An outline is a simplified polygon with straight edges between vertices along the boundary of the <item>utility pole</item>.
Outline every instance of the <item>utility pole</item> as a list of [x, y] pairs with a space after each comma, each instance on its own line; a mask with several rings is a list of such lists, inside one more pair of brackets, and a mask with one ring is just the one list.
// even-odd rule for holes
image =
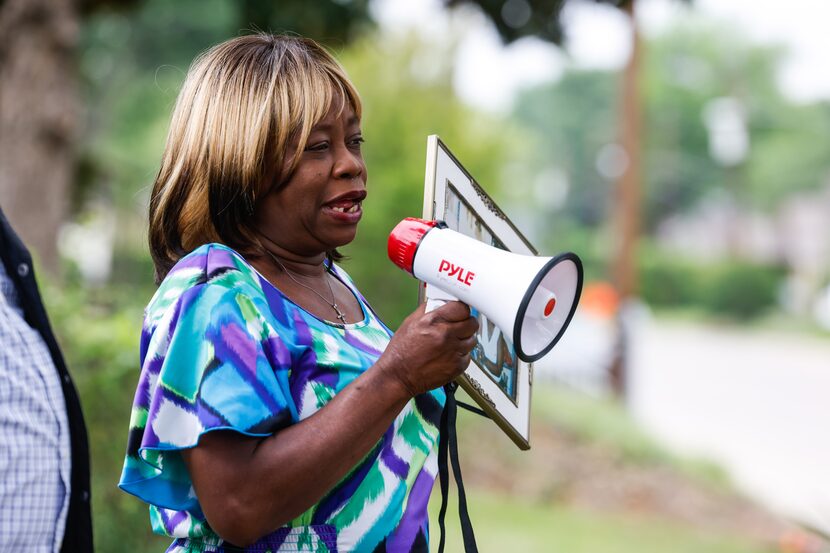
[[612, 390], [617, 397], [625, 398], [627, 374], [626, 359], [628, 339], [624, 316], [627, 302], [638, 293], [638, 272], [636, 264], [637, 243], [640, 231], [642, 196], [642, 156], [641, 152], [642, 116], [642, 103], [640, 85], [642, 47], [635, 16], [635, 0], [630, 0], [620, 7], [629, 19], [631, 34], [631, 55], [624, 69], [621, 86], [619, 124], [620, 144], [627, 157], [626, 167], [616, 184], [612, 209], [612, 235], [615, 240], [612, 263], [612, 279], [619, 296], [619, 308], [617, 314], [617, 345], [609, 372], [609, 379]]

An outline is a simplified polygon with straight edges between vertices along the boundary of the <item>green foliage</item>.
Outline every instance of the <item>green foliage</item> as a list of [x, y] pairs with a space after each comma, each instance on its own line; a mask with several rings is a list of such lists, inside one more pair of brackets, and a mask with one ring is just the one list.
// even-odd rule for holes
[[746, 262], [734, 261], [721, 263], [710, 273], [704, 295], [700, 300], [700, 304], [714, 314], [730, 316], [742, 320], [750, 319], [761, 315], [775, 306], [784, 272], [775, 267], [765, 267]]
[[[523, 37], [534, 36], [558, 44], [563, 40], [563, 31], [559, 15], [564, 5], [563, 0], [534, 0], [512, 3], [505, 2], [501, 0], [442, 0], [446, 5], [451, 6], [466, 4], [472, 4], [478, 7], [482, 12], [493, 24], [504, 42], [509, 43]], [[604, 0], [619, 6], [619, 2], [608, 0]]]
[[776, 207], [793, 192], [815, 190], [830, 178], [830, 158], [826, 146], [830, 133], [830, 104], [826, 103], [800, 106], [787, 106], [767, 111], [765, 116], [756, 126], [753, 137], [754, 143], [745, 178], [747, 186], [746, 194], [752, 203], [766, 210]]
[[[823, 183], [830, 169], [830, 157], [821, 144], [830, 137], [830, 109], [825, 105], [797, 105], [783, 97], [777, 86], [776, 75], [783, 52], [781, 48], [754, 44], [732, 28], [692, 18], [648, 43], [644, 78], [644, 89], [647, 121], [646, 144], [648, 201], [647, 206], [647, 221], [649, 228], [668, 212], [688, 209], [714, 188], [726, 190], [743, 205], [770, 209], [794, 191], [814, 189]], [[719, 167], [708, 153], [708, 135], [702, 117], [710, 100], [722, 97], [734, 97], [745, 105], [750, 143], [748, 157], [741, 165], [731, 170]]]
[[[646, 40], [641, 80], [644, 114], [643, 145], [644, 167], [643, 229], [650, 233], [665, 216], [692, 209], [713, 191], [726, 191], [742, 205], [771, 209], [795, 191], [814, 189], [823, 184], [830, 173], [830, 156], [822, 146], [830, 140], [830, 106], [824, 104], [798, 105], [788, 101], [777, 89], [776, 74], [782, 51], [778, 48], [757, 46], [733, 30], [691, 17], [663, 34]], [[619, 77], [614, 72], [569, 70], [560, 80], [525, 91], [519, 98], [513, 116], [532, 133], [532, 154], [528, 159], [528, 174], [540, 174], [552, 166], [565, 171], [570, 186], [566, 204], [550, 219], [570, 219], [594, 229], [607, 225], [614, 183], [599, 173], [596, 164], [602, 148], [617, 141]], [[724, 97], [736, 98], [746, 107], [750, 144], [748, 158], [736, 168], [723, 168], [711, 158], [704, 111], [711, 100]]]
[[269, 0], [242, 0], [239, 4], [238, 22], [244, 28], [254, 28], [269, 32], [294, 32], [331, 45], [341, 45], [356, 38], [358, 34], [369, 30], [373, 23], [369, 16], [368, 8], [369, 0], [317, 0], [313, 2], [273, 2]]
[[712, 315], [729, 317], [739, 320], [746, 320], [758, 317], [775, 307], [785, 273], [780, 267], [763, 265], [737, 260], [729, 260], [705, 263], [682, 257], [652, 247], [643, 251], [640, 257], [641, 295], [646, 302], [655, 307], [668, 308], [700, 308]]
[[[769, 185], [753, 179], [747, 182], [746, 175], [755, 176], [754, 164], [763, 158], [764, 144], [770, 134], [778, 134], [781, 122], [790, 118], [799, 110], [784, 101], [775, 83], [776, 70], [781, 52], [775, 48], [755, 46], [734, 30], [727, 31], [721, 26], [692, 19], [653, 40], [647, 49], [644, 88], [648, 127], [646, 151], [649, 197], [647, 208], [647, 223], [652, 227], [666, 212], [688, 209], [714, 188], [727, 190], [745, 204], [753, 204], [760, 190]], [[709, 137], [704, 122], [704, 113], [711, 100], [724, 97], [735, 98], [745, 106], [750, 136], [750, 152], [742, 167], [732, 170], [719, 166], [709, 153]], [[723, 56], [723, 51], [730, 51], [730, 56]]]
[[607, 280], [609, 250], [610, 242], [605, 234], [590, 229], [567, 217], [557, 218], [552, 221], [547, 221], [546, 225], [556, 230], [536, 237], [535, 245], [542, 255], [553, 255], [559, 252], [568, 251], [577, 253], [583, 265], [584, 277], [584, 282], [601, 281]]
[[727, 81], [721, 80], [720, 70], [713, 65], [722, 57], [718, 48], [722, 45], [714, 34], [697, 31], [678, 32], [669, 33], [650, 42], [646, 48], [643, 72], [643, 88], [646, 130], [644, 148], [646, 202], [644, 208], [646, 227], [651, 228], [667, 213], [689, 209], [714, 186], [722, 186], [726, 175], [710, 156], [708, 149], [708, 135], [703, 119], [704, 108], [709, 100], [728, 93], [724, 88]]
[[647, 303], [655, 307], [689, 307], [695, 305], [703, 294], [705, 274], [705, 270], [696, 262], [678, 256], [660, 249], [647, 247], [641, 252], [639, 265], [640, 277], [640, 294]]
[[569, 219], [590, 227], [599, 226], [608, 216], [611, 183], [598, 172], [595, 158], [602, 147], [616, 141], [616, 109], [615, 100], [618, 83], [617, 76], [608, 72], [590, 71], [572, 71], [566, 73], [558, 82], [531, 89], [521, 94], [517, 102], [514, 116], [532, 135], [530, 161], [538, 174], [551, 166], [565, 170], [570, 185], [566, 206], [556, 216], [561, 219]]

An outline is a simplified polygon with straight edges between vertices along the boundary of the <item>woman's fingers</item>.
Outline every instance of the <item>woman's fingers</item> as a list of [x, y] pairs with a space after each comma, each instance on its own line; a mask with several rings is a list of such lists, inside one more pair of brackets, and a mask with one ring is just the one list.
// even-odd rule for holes
[[467, 353], [471, 352], [475, 346], [477, 341], [477, 335], [473, 335], [467, 338], [462, 339], [460, 344], [462, 352]]
[[465, 339], [469, 337], [475, 337], [479, 328], [479, 324], [477, 318], [470, 317], [458, 324], [456, 334], [460, 338]]
[[470, 309], [468, 305], [458, 301], [451, 301], [443, 305], [434, 311], [435, 316], [439, 317], [443, 320], [451, 323], [464, 321], [466, 319], [470, 318]]

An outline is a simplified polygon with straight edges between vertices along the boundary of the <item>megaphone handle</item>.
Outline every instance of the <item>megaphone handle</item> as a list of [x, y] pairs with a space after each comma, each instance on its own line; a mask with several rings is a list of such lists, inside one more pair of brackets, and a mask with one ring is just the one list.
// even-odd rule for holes
[[446, 303], [446, 300], [434, 299], [427, 299], [425, 312], [430, 312], [440, 307]]
[[458, 300], [458, 298], [446, 292], [442, 289], [428, 284], [426, 288], [426, 307], [425, 311], [429, 312], [438, 308], [448, 302]]

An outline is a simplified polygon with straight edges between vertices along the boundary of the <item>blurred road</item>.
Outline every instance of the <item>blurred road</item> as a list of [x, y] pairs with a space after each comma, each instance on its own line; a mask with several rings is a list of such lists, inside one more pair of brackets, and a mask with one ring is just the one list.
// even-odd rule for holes
[[631, 343], [630, 406], [632, 414], [659, 440], [677, 451], [714, 460], [727, 469], [738, 487], [777, 511], [830, 533], [830, 339], [794, 334], [676, 323], [643, 317], [635, 325]]

